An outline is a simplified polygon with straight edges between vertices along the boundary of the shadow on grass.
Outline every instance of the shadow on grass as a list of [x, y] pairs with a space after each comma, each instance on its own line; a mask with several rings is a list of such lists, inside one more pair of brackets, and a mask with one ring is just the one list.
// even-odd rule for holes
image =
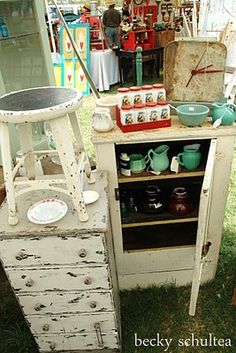
[[0, 284], [1, 282], [0, 291], [0, 353], [39, 353], [35, 342], [27, 325], [23, 315], [3, 270], [0, 265]]

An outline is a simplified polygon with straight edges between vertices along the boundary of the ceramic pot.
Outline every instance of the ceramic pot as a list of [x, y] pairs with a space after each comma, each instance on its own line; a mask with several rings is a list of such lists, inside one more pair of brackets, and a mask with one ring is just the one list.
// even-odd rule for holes
[[144, 197], [140, 207], [141, 207], [141, 211], [145, 212], [146, 213], [156, 213], [154, 214], [161, 212], [163, 209], [163, 205], [162, 194], [161, 189], [154, 185], [148, 185], [144, 191]]
[[190, 213], [193, 209], [192, 203], [188, 193], [187, 189], [183, 187], [178, 187], [173, 190], [168, 202], [167, 207], [169, 212], [176, 215], [180, 215]]

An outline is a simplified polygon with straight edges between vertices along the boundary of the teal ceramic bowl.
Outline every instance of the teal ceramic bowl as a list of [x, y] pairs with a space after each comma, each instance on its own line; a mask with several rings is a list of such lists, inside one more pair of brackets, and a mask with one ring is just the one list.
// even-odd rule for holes
[[209, 113], [209, 109], [207, 106], [196, 104], [183, 104], [185, 105], [181, 105], [176, 108], [177, 115], [180, 121], [183, 125], [191, 127], [198, 126], [202, 125]]

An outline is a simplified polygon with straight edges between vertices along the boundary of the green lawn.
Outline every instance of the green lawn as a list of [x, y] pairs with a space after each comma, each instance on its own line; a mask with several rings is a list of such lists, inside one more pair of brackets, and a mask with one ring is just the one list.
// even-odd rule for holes
[[[236, 353], [236, 308], [231, 305], [232, 292], [236, 282], [236, 243], [235, 238], [236, 216], [236, 158], [233, 164], [230, 185], [230, 189], [225, 217], [223, 237], [217, 274], [216, 279], [201, 287], [197, 309], [196, 317], [189, 317], [188, 310], [190, 291], [190, 287], [176, 287], [172, 286], [154, 287], [121, 292], [122, 327], [123, 337], [123, 353], [134, 353], [139, 352], [157, 353], [166, 351], [170, 353], [206, 352], [217, 353]], [[37, 349], [21, 312], [18, 307], [4, 274], [1, 269], [0, 274], [0, 353], [38, 353]], [[92, 95], [84, 99], [84, 105], [81, 110], [80, 119], [83, 134], [86, 141], [86, 148], [90, 156], [94, 156], [93, 148], [89, 141], [91, 121], [91, 115], [96, 105]], [[197, 339], [209, 337], [211, 333], [217, 340], [221, 338], [226, 341], [214, 341], [221, 344], [225, 343], [233, 345], [224, 347], [219, 345], [208, 347], [197, 347], [181, 346], [185, 339], [189, 339], [192, 333]], [[172, 340], [168, 350], [164, 347], [147, 345], [147, 341], [145, 341], [146, 346], [136, 347], [134, 339], [135, 332], [138, 338], [155, 339], [159, 333], [160, 338]]]

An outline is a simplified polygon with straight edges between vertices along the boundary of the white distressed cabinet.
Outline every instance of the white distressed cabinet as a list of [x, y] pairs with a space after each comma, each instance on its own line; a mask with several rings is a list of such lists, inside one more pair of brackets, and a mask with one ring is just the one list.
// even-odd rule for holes
[[[139, 286], [143, 287], [153, 284], [159, 285], [167, 283], [173, 283], [177, 285], [184, 285], [192, 282], [192, 289], [190, 309], [190, 314], [194, 315], [200, 283], [214, 278], [217, 266], [228, 187], [236, 131], [235, 126], [213, 128], [211, 122], [206, 122], [203, 127], [189, 128], [179, 124], [177, 117], [172, 117], [172, 127], [131, 133], [122, 133], [118, 126], [112, 132], [100, 134], [94, 131], [92, 137], [95, 148], [98, 168], [109, 172], [109, 188], [111, 220], [119, 287], [127, 289]], [[201, 144], [202, 161], [200, 167], [192, 172], [182, 168], [177, 175], [169, 170], [157, 175], [147, 172], [132, 175], [126, 177], [120, 174], [119, 167], [119, 156], [123, 151], [128, 154], [139, 153], [145, 155], [149, 149], [165, 144], [170, 147], [168, 154], [169, 159], [183, 150], [183, 146], [197, 142]], [[121, 217], [120, 202], [120, 196], [124, 191], [133, 195], [139, 205], [142, 201], [142, 196], [147, 185], [156, 185], [160, 187], [167, 199], [173, 189], [179, 185], [187, 188], [193, 200], [194, 210], [185, 216], [174, 216], [165, 211], [155, 215], [148, 215], [139, 211], [132, 213], [125, 219]]]
[[19, 223], [15, 226], [7, 225], [6, 208], [5, 203], [0, 210], [0, 254], [2, 263], [33, 335], [38, 345], [40, 352], [72, 352], [120, 352], [119, 304], [117, 283], [112, 241], [109, 224], [106, 173], [99, 173], [95, 184], [90, 186], [90, 189], [96, 190], [100, 196], [97, 202], [87, 206], [90, 221], [80, 224], [77, 213], [73, 209], [69, 198], [61, 193], [60, 197], [70, 206], [68, 212], [64, 218], [55, 223], [47, 225], [37, 225], [29, 222], [26, 215], [28, 207], [37, 201], [49, 197], [45, 192], [26, 194], [19, 205], [21, 205]]

